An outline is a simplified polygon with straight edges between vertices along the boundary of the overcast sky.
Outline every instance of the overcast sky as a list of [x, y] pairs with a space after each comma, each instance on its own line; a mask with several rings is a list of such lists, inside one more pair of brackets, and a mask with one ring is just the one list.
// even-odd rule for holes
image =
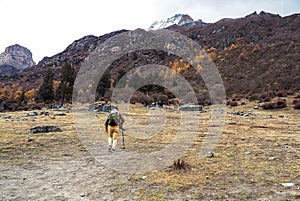
[[19, 44], [30, 49], [36, 62], [40, 61], [45, 56], [52, 56], [62, 51], [75, 40], [90, 34], [98, 36], [114, 31], [122, 29], [126, 29], [133, 30], [137, 28], [147, 29], [154, 21], [168, 18], [177, 13], [188, 14], [195, 20], [201, 19], [205, 22], [214, 22], [224, 18], [232, 18], [243, 17], [255, 11], [259, 12], [264, 11], [285, 16], [300, 12], [300, 0], [233, 0], [229, 1], [219, 0], [120, 0], [16, 0], [0, 0], [0, 17], [1, 21], [0, 38], [0, 53], [4, 51], [5, 47], [15, 44]]

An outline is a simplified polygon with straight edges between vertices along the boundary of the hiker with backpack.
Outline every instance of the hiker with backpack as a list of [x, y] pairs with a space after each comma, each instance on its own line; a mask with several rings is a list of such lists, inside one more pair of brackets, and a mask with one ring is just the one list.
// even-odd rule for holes
[[[117, 140], [120, 128], [123, 129], [122, 126], [125, 120], [124, 119], [117, 109], [112, 109], [108, 116], [106, 121], [105, 124], [105, 129], [107, 134], [108, 132], [108, 144], [109, 146], [108, 150], [111, 151], [115, 151], [116, 146], [117, 144]], [[124, 144], [123, 145], [124, 147]]]

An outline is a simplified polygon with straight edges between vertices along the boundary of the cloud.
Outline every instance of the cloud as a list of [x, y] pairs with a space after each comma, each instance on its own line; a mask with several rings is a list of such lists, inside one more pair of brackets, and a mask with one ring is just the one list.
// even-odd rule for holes
[[282, 15], [285, 16], [300, 11], [299, 6], [300, 8], [299, 1], [295, 0], [284, 1], [278, 0], [266, 0], [262, 1], [254, 0], [250, 0], [246, 1], [242, 0], [234, 0], [230, 1], [212, 0], [208, 1], [204, 0], [177, 0], [176, 2], [169, 0], [162, 0], [158, 5], [158, 10], [161, 16], [168, 17], [172, 16], [175, 13], [179, 13], [188, 14], [196, 20], [201, 19], [206, 22], [214, 22], [219, 20], [223, 18], [232, 18], [243, 17], [255, 11], [259, 12], [264, 11]]

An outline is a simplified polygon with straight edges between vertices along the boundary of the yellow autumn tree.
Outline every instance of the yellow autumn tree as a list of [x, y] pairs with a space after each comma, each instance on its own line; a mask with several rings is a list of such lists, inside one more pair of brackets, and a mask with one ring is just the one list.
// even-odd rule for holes
[[11, 95], [11, 91], [10, 87], [6, 86], [4, 86], [1, 91], [0, 98], [0, 100], [6, 101], [10, 100]]
[[34, 103], [35, 101], [35, 97], [37, 90], [34, 88], [32, 88], [32, 89], [26, 92], [25, 95], [25, 100], [29, 103]]
[[235, 44], [231, 44], [230, 48], [229, 46], [229, 51], [230, 51], [237, 48], [239, 46]]
[[169, 65], [172, 69], [171, 77], [174, 77], [177, 72], [180, 73], [190, 68], [190, 64], [188, 63], [183, 59], [177, 59], [174, 61], [169, 63]]
[[14, 93], [14, 100], [19, 100], [21, 97], [23, 92], [23, 88], [20, 86], [19, 86]]

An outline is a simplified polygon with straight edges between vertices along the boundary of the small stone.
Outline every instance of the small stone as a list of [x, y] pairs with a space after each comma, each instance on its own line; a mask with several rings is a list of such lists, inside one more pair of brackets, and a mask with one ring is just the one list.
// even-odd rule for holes
[[39, 114], [42, 115], [49, 116], [49, 112], [45, 111], [43, 111]]
[[284, 115], [280, 115], [277, 117], [282, 118], [288, 118], [288, 116]]
[[240, 138], [240, 140], [244, 141], [246, 139], [244, 138]]
[[214, 153], [212, 152], [208, 152], [207, 157], [210, 158], [214, 157]]
[[252, 152], [249, 151], [245, 152], [246, 155], [250, 155], [251, 153]]
[[162, 161], [164, 159], [160, 157], [160, 158], [157, 159], [160, 161]]
[[144, 180], [148, 177], [146, 176], [142, 176], [141, 179]]
[[34, 138], [30, 138], [26, 141], [30, 142], [34, 141]]
[[81, 193], [80, 196], [81, 197], [85, 197], [85, 193]]
[[13, 116], [9, 115], [6, 115], [2, 117], [5, 119], [9, 119]]
[[295, 185], [294, 183], [282, 183], [282, 186], [285, 187], [291, 187]]
[[56, 113], [58, 114], [54, 114], [54, 116], [66, 116], [66, 114], [64, 113]]
[[259, 106], [254, 106], [254, 109], [259, 109]]
[[38, 116], [38, 113], [36, 112], [31, 112], [26, 114], [28, 115], [26, 116]]

